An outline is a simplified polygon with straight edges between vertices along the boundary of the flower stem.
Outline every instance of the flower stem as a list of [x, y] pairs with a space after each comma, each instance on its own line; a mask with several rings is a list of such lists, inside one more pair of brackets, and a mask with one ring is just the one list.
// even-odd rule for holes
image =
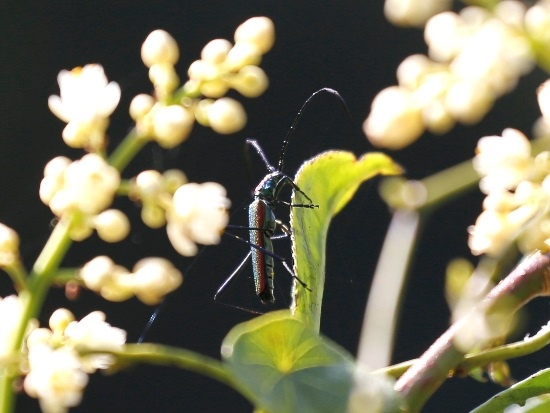
[[133, 128], [112, 153], [109, 158], [109, 164], [121, 171], [126, 167], [133, 158], [143, 147], [150, 140], [146, 136], [139, 134], [136, 128]]
[[[493, 362], [508, 360], [525, 356], [540, 350], [550, 344], [550, 328], [544, 327], [541, 331], [534, 336], [525, 338], [524, 340], [495, 347], [478, 352], [465, 355], [463, 362], [459, 364], [455, 370], [466, 373], [474, 368], [481, 367]], [[413, 359], [407, 361], [373, 371], [373, 374], [380, 374], [398, 378], [406, 372], [419, 359]], [[451, 375], [451, 370], [448, 375]]]
[[119, 365], [142, 363], [173, 366], [202, 374], [218, 381], [238, 390], [240, 390], [233, 381], [221, 362], [217, 360], [190, 350], [155, 344], [127, 344], [122, 352], [108, 352], [116, 357]]
[[[55, 274], [56, 270], [71, 244], [68, 234], [72, 219], [60, 220], [54, 229], [33, 267], [29, 280], [28, 288], [20, 292], [19, 296], [23, 309], [18, 329], [14, 335], [11, 350], [15, 355], [22, 347], [24, 337], [29, 321], [37, 316], [42, 306], [52, 278]], [[0, 376], [0, 412], [5, 413], [13, 411], [15, 398], [14, 391], [12, 387], [13, 381], [17, 374], [13, 369], [2, 369]]]

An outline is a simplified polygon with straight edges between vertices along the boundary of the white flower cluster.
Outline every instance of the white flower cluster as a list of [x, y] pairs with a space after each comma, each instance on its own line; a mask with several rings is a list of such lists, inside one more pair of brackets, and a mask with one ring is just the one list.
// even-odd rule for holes
[[[141, 52], [143, 62], [149, 69], [149, 77], [155, 87], [155, 97], [143, 94], [136, 96], [131, 103], [130, 114], [135, 121], [140, 135], [151, 137], [163, 147], [172, 148], [183, 142], [188, 136], [195, 120], [219, 133], [228, 134], [236, 132], [243, 128], [246, 122], [246, 114], [241, 104], [237, 101], [224, 95], [232, 88], [240, 92], [243, 96], [254, 97], [261, 95], [268, 87], [268, 79], [263, 70], [258, 67], [264, 54], [271, 48], [274, 42], [274, 27], [272, 21], [266, 17], [256, 17], [248, 20], [238, 27], [235, 33], [235, 45], [224, 39], [217, 39], [208, 43], [201, 52], [201, 59], [192, 63], [188, 70], [189, 80], [185, 83], [180, 92], [176, 90], [180, 81], [174, 67], [179, 57], [178, 43], [164, 30], [156, 30], [149, 35], [143, 44]], [[199, 99], [201, 95], [207, 99]]]
[[217, 183], [209, 182], [201, 184], [195, 183], [186, 183], [186, 178], [181, 172], [173, 170], [167, 171], [163, 174], [152, 170], [141, 172], [134, 180], [130, 195], [132, 199], [141, 201], [143, 206], [142, 213], [142, 219], [149, 227], [156, 228], [166, 224], [168, 236], [175, 249], [184, 256], [191, 256], [197, 253], [196, 243], [207, 245], [219, 243], [221, 234], [228, 221], [228, 209], [232, 203], [227, 199], [225, 189]]
[[532, 68], [534, 59], [531, 43], [541, 19], [545, 17], [550, 22], [550, 9], [538, 5], [527, 9], [523, 3], [515, 0], [506, 0], [498, 3], [492, 11], [473, 6], [464, 8], [460, 13], [446, 12], [435, 15], [426, 24], [424, 36], [429, 48], [429, 57], [422, 55], [413, 55], [404, 60], [397, 70], [398, 86], [393, 86], [381, 91], [373, 101], [371, 111], [364, 124], [364, 132], [373, 145], [395, 149], [400, 149], [412, 143], [427, 129], [434, 133], [445, 133], [457, 122], [469, 124], [479, 121], [489, 110], [497, 98], [515, 87], [519, 78]]
[[60, 156], [53, 159], [45, 166], [43, 181], [41, 181], [39, 194], [42, 201], [49, 206], [54, 214], [61, 219], [75, 213], [80, 219], [71, 230], [71, 238], [75, 240], [81, 240], [90, 236], [94, 228], [105, 241], [114, 242], [125, 238], [129, 231], [129, 221], [121, 211], [115, 210], [104, 210], [112, 203], [120, 182], [119, 172], [111, 166], [99, 155], [91, 153], [86, 155], [79, 160], [71, 162], [68, 158]]
[[105, 256], [99, 256], [84, 265], [79, 272], [79, 276], [89, 289], [98, 293], [104, 298], [111, 301], [123, 301], [135, 296], [141, 301], [148, 305], [158, 304], [164, 296], [178, 288], [183, 280], [182, 274], [167, 260], [153, 257], [140, 260], [136, 263], [132, 272], [121, 266], [117, 265], [109, 258]]
[[59, 118], [67, 123], [62, 135], [65, 142], [68, 146], [75, 148], [85, 148], [95, 152], [105, 148], [105, 132], [108, 125], [108, 118], [115, 109], [119, 102], [121, 93], [119, 85], [114, 82], [108, 83], [102, 66], [95, 64], [91, 64], [84, 67], [78, 67], [70, 71], [62, 70], [57, 77], [60, 88], [60, 96], [49, 96], [48, 103], [50, 110]]
[[[483, 203], [484, 210], [477, 219], [475, 225], [469, 228], [469, 245], [473, 253], [477, 255], [485, 253], [492, 256], [499, 256], [512, 241], [516, 240], [520, 249], [526, 253], [535, 249], [546, 250], [550, 247], [550, 151], [545, 151], [533, 156], [530, 142], [520, 131], [513, 129], [505, 129], [501, 136], [490, 136], [481, 138], [478, 143], [476, 156], [473, 160], [473, 166], [481, 176], [480, 188], [487, 196]], [[544, 119], [550, 108], [545, 97], [550, 86], [550, 82], [546, 82], [539, 90], [539, 100]]]
[[126, 340], [126, 332], [105, 322], [105, 314], [98, 311], [91, 313], [78, 322], [74, 320], [74, 316], [69, 310], [59, 309], [51, 315], [49, 322], [50, 329], [40, 328], [33, 330], [27, 338], [28, 360], [28, 369], [24, 384], [24, 389], [27, 394], [39, 399], [43, 413], [62, 413], [79, 404], [82, 398], [82, 393], [88, 382], [88, 374], [94, 373], [98, 369], [105, 369], [111, 366], [114, 360], [108, 354], [80, 354], [89, 351], [117, 351], [122, 350]]

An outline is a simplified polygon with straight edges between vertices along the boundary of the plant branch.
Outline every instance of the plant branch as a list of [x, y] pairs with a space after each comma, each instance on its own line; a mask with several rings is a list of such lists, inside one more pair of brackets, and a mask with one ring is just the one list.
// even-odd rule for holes
[[[395, 388], [405, 399], [411, 412], [417, 412], [448, 376], [449, 372], [454, 370], [464, 362], [466, 351], [455, 346], [455, 340], [471, 323], [477, 317], [491, 318], [497, 316], [501, 319], [510, 319], [513, 314], [530, 300], [538, 296], [550, 295], [550, 255], [537, 252], [526, 258], [504, 279], [492, 289], [482, 302], [467, 315], [455, 323], [406, 371], [396, 383]], [[477, 346], [486, 344], [493, 337], [488, 335], [485, 339], [472, 344]]]

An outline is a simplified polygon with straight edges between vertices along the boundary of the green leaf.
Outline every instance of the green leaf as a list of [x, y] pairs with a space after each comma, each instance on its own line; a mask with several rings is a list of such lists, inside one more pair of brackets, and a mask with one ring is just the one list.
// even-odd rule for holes
[[345, 412], [348, 396], [352, 382], [353, 364], [352, 357], [343, 349], [326, 338], [319, 336], [316, 332], [286, 310], [282, 310], [269, 313], [233, 327], [222, 343], [222, 356], [226, 366], [243, 392], [256, 406], [260, 406], [270, 413], [332, 413]]
[[[304, 163], [296, 175], [295, 182], [302, 191], [310, 197], [314, 204], [318, 204], [319, 208], [314, 209], [302, 208], [291, 208], [291, 217], [292, 243], [294, 262], [294, 273], [307, 285], [308, 289], [302, 288], [295, 283], [293, 309], [312, 327], [319, 331], [325, 272], [325, 253], [327, 233], [331, 219], [349, 202], [361, 183], [377, 175], [394, 175], [402, 172], [401, 168], [387, 156], [381, 153], [367, 153], [357, 160], [353, 153], [341, 151], [327, 151]], [[308, 201], [297, 191], [293, 191], [292, 203], [304, 203]]]
[[486, 402], [469, 413], [490, 413], [501, 412], [507, 407], [514, 404], [524, 405], [528, 399], [534, 397], [550, 393], [550, 368], [540, 371], [491, 398]]

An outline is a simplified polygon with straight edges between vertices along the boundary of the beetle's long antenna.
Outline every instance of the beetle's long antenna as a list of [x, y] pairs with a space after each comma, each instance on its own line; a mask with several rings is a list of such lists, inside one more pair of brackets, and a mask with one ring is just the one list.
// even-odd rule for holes
[[350, 111], [345, 102], [343, 98], [336, 90], [329, 88], [322, 88], [311, 95], [304, 103], [297, 114], [285, 137], [279, 158], [277, 171], [282, 171], [284, 164], [284, 157], [285, 153], [290, 137], [293, 133], [295, 129], [298, 122], [302, 116], [305, 109], [311, 102], [315, 97], [322, 93], [328, 93], [333, 96], [337, 97], [343, 106], [347, 114], [351, 117]]

